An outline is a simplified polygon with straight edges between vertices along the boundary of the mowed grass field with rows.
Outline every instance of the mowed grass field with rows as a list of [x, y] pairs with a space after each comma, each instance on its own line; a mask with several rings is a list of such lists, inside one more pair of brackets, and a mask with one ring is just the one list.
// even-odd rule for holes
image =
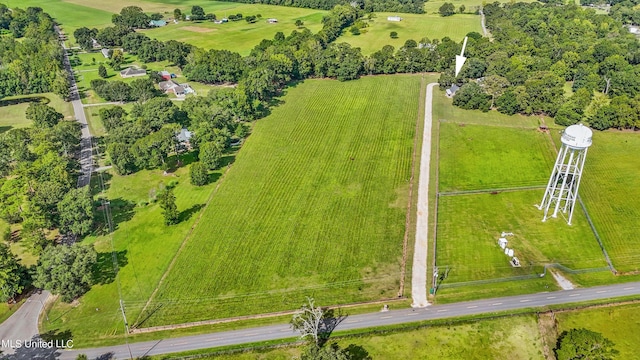
[[593, 144], [589, 150], [586, 161], [583, 178], [580, 189], [581, 196], [616, 270], [621, 273], [636, 272], [640, 269], [640, 180], [640, 138], [637, 133], [613, 131], [603, 132], [594, 132]]
[[416, 124], [421, 80], [421, 75], [369, 77], [343, 83], [332, 80], [308, 80], [290, 88], [269, 117], [259, 120], [203, 215], [203, 219], [179, 254], [176, 262], [142, 317], [150, 316], [143, 326], [234, 316], [299, 308], [306, 296], [313, 296], [318, 303], [325, 305], [394, 297], [398, 291], [412, 151]]

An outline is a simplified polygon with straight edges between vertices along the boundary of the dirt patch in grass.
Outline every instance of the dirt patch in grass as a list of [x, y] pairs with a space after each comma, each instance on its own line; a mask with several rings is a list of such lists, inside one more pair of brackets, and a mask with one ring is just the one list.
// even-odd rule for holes
[[556, 360], [553, 350], [558, 335], [557, 330], [557, 324], [554, 313], [551, 310], [550, 312], [542, 313], [538, 314], [538, 327], [542, 338], [543, 346], [543, 354], [546, 360]]
[[186, 26], [181, 28], [183, 30], [200, 33], [207, 33], [212, 32], [217, 30], [215, 29], [208, 28], [193, 26]]

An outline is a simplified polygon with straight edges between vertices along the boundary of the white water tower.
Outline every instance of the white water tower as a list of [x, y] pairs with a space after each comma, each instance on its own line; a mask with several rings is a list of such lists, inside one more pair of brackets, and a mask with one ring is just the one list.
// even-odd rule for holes
[[563, 132], [561, 138], [562, 145], [559, 152], [542, 201], [538, 207], [540, 210], [544, 209], [543, 222], [548, 218], [550, 209], [554, 208], [551, 217], [556, 218], [559, 211], [568, 215], [567, 222], [570, 226], [578, 191], [581, 177], [588, 149], [592, 142], [592, 130], [581, 124], [568, 126]]

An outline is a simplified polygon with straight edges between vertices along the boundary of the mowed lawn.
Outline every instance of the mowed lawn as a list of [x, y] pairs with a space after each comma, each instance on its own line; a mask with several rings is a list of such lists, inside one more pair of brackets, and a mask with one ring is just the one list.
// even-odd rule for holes
[[636, 359], [640, 351], [640, 343], [638, 340], [640, 337], [640, 304], [635, 304], [598, 308], [566, 312], [560, 312], [555, 314], [559, 333], [563, 331], [575, 328], [585, 328], [593, 331], [598, 332], [615, 343], [615, 348], [620, 352], [616, 359]]
[[593, 143], [589, 150], [587, 157], [580, 189], [581, 196], [617, 271], [626, 272], [640, 270], [640, 220], [640, 167], [640, 138], [637, 133], [610, 131], [605, 132], [594, 132]]
[[31, 126], [32, 122], [26, 118], [25, 112], [29, 105], [33, 101], [41, 101], [52, 107], [65, 116], [65, 120], [70, 120], [74, 119], [73, 109], [70, 103], [66, 102], [56, 94], [50, 93], [15, 96], [3, 98], [0, 102], [0, 133], [16, 128], [22, 128]]
[[291, 88], [270, 116], [258, 121], [197, 227], [148, 310], [158, 310], [143, 326], [181, 322], [298, 308], [307, 295], [326, 305], [382, 298], [395, 297], [398, 289], [408, 185], [421, 79], [420, 75], [378, 76], [343, 83], [332, 80], [308, 80]]
[[[214, 187], [215, 182], [199, 188], [189, 184], [188, 168], [185, 166], [165, 177], [162, 170], [144, 170], [126, 177], [109, 174], [105, 174], [106, 196], [110, 203], [116, 229], [113, 235], [113, 241], [120, 269], [118, 274], [128, 316], [137, 317], [136, 309], [147, 300], [197, 217]], [[70, 331], [74, 340], [81, 344], [99, 344], [123, 336], [124, 327], [119, 307], [119, 298], [111, 254], [111, 236], [98, 233], [82, 241], [94, 244], [98, 253], [97, 284], [75, 304], [67, 304], [57, 301], [49, 313], [49, 321], [42, 322], [43, 330], [57, 332]], [[181, 222], [173, 226], [165, 226], [159, 205], [150, 201], [150, 197], [172, 181], [177, 183], [174, 190]], [[99, 176], [92, 177], [92, 186], [99, 194]], [[103, 212], [99, 208], [96, 213], [96, 219], [104, 224]], [[210, 176], [215, 181], [223, 170], [218, 170]]]
[[[606, 262], [582, 211], [576, 209], [572, 226], [568, 226], [564, 220], [560, 218], [542, 222], [542, 212], [534, 206], [542, 197], [544, 189], [538, 190], [507, 192], [496, 194], [485, 194], [446, 196], [440, 197], [438, 212], [437, 264], [441, 267], [449, 267], [449, 274], [445, 283], [451, 283], [490, 279], [507, 278], [520, 275], [529, 275], [542, 272], [543, 265], [549, 263], [559, 263], [573, 270], [606, 267]], [[502, 231], [515, 233], [507, 238], [509, 248], [513, 248], [522, 265], [522, 268], [513, 268], [509, 263], [509, 258], [498, 245], [497, 241]]]
[[[393, 13], [379, 12], [373, 20], [365, 21], [369, 26], [361, 30], [361, 35], [354, 35], [346, 29], [336, 42], [345, 42], [362, 49], [363, 54], [368, 55], [379, 50], [386, 45], [392, 45], [397, 49], [404, 45], [406, 40], [412, 39], [418, 42], [423, 38], [440, 39], [448, 37], [455, 41], [461, 41], [467, 33], [474, 32], [482, 33], [480, 16], [471, 14], [460, 14], [449, 17], [442, 17], [438, 15], [423, 14]], [[387, 21], [388, 16], [401, 16], [403, 21], [397, 22]], [[397, 38], [393, 39], [389, 36], [392, 31], [397, 32]]]
[[553, 145], [547, 134], [533, 129], [526, 129], [492, 126], [470, 125], [455, 123], [440, 123], [439, 158], [439, 188], [440, 192], [507, 188], [531, 186], [545, 186], [549, 176], [555, 160]]

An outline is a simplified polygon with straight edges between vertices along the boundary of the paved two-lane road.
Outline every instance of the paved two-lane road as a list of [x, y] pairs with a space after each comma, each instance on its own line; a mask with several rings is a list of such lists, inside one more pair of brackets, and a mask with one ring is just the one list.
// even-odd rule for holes
[[[73, 107], [76, 120], [81, 124], [81, 140], [80, 159], [81, 173], [78, 179], [78, 188], [89, 185], [93, 168], [92, 149], [93, 151], [91, 134], [88, 125], [80, 95], [75, 78], [73, 70], [71, 66], [64, 41], [61, 41], [61, 45], [64, 53], [63, 64], [68, 74], [69, 78], [70, 92], [69, 96]], [[56, 25], [56, 30], [59, 35], [62, 33]]]
[[[526, 308], [531, 308], [635, 295], [640, 295], [640, 282], [629, 283], [524, 295], [472, 301], [443, 305], [436, 305], [425, 308], [415, 309], [409, 308], [376, 313], [349, 316], [337, 326], [336, 331], [367, 328], [377, 326], [394, 325], [421, 321], [514, 310]], [[296, 336], [288, 324], [281, 324], [240, 330], [136, 343], [130, 344], [131, 354], [135, 357], [146, 355], [155, 355], [223, 346], [290, 338]], [[78, 354], [83, 353], [93, 358], [110, 353], [117, 359], [129, 359], [129, 348], [125, 345], [111, 347], [66, 351], [61, 351], [61, 359], [74, 359]]]

